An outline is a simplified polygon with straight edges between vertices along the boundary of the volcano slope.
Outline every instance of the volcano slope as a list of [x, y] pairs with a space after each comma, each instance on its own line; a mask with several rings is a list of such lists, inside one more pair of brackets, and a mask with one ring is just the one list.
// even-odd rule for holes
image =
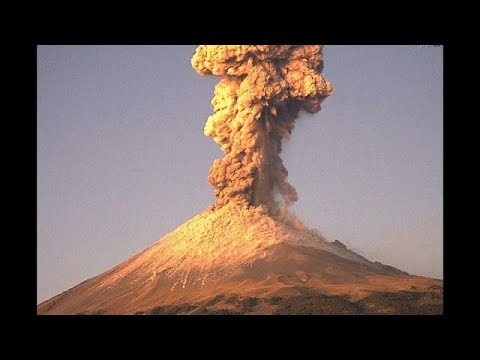
[[443, 281], [411, 275], [392, 267], [371, 261], [349, 250], [340, 241], [328, 242], [317, 232], [307, 228], [295, 217], [286, 213], [271, 218], [264, 207], [240, 206], [231, 204], [217, 209], [209, 208], [177, 228], [150, 247], [113, 268], [70, 289], [38, 305], [37, 314], [274, 314], [443, 314]]

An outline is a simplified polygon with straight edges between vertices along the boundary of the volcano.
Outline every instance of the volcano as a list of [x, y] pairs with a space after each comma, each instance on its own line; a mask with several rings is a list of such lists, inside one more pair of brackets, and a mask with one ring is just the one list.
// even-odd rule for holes
[[37, 306], [38, 314], [441, 314], [443, 310], [443, 281], [410, 275], [393, 267], [370, 261], [350, 250], [339, 241], [328, 242], [319, 232], [309, 229], [293, 216], [272, 217], [264, 207], [252, 207], [230, 204], [217, 209], [211, 207], [180, 226], [153, 245], [115, 267], [68, 290]]
[[224, 157], [213, 162], [208, 178], [216, 197], [216, 203], [167, 235], [150, 247], [108, 271], [84, 282], [38, 306], [37, 314], [441, 314], [443, 310], [443, 281], [410, 275], [393, 267], [370, 261], [350, 250], [339, 241], [329, 242], [317, 231], [308, 228], [295, 216], [288, 211], [289, 205], [298, 200], [297, 190], [288, 182], [288, 172], [281, 158], [282, 141], [289, 139], [301, 110], [311, 113], [320, 111], [322, 102], [333, 93], [333, 87], [321, 74], [323, 67], [323, 45], [200, 45], [192, 58], [192, 66], [200, 76], [211, 75], [220, 77], [212, 102], [214, 113], [206, 121], [204, 133], [221, 146]]

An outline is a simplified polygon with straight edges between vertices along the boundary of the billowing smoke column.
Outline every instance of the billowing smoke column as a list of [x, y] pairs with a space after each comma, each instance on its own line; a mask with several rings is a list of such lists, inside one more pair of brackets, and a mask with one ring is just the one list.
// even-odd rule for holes
[[212, 103], [214, 111], [205, 124], [204, 133], [222, 146], [225, 158], [215, 160], [209, 175], [209, 183], [213, 185], [218, 207], [231, 202], [241, 203], [256, 206], [264, 204], [272, 212], [278, 209], [279, 203], [274, 195], [279, 193], [287, 206], [298, 199], [296, 190], [287, 180], [288, 173], [280, 156], [282, 148], [282, 139], [290, 137], [299, 111], [303, 109], [311, 113], [319, 111], [321, 102], [332, 93], [332, 85], [320, 75], [323, 68], [322, 51], [323, 45], [202, 45], [197, 48], [192, 60], [192, 66], [201, 75], [216, 75], [222, 78], [216, 86]]

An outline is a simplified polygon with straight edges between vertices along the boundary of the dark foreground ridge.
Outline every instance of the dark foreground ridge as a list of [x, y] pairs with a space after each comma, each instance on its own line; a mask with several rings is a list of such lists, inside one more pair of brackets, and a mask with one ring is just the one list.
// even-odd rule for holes
[[[294, 296], [275, 296], [266, 298], [252, 297], [242, 297], [236, 294], [220, 295], [196, 304], [182, 304], [174, 306], [158, 306], [144, 312], [140, 311], [134, 315], [258, 315], [268, 313], [274, 315], [439, 315], [443, 314], [443, 289], [432, 287], [429, 292], [402, 291], [398, 292], [375, 292], [358, 301], [352, 301], [346, 296], [340, 296], [326, 295], [306, 287], [297, 287], [298, 295]], [[106, 311], [99, 310], [93, 313], [79, 313], [75, 315], [109, 315]]]

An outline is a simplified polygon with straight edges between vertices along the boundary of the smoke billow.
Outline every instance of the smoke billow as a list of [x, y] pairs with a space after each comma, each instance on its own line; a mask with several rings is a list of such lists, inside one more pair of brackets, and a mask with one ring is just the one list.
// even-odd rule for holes
[[197, 48], [192, 60], [192, 66], [201, 75], [216, 75], [222, 78], [216, 86], [213, 100], [214, 114], [209, 117], [205, 125], [204, 134], [211, 137], [219, 144], [226, 155], [221, 159], [215, 160], [209, 174], [209, 182], [214, 188], [218, 208], [230, 202], [256, 206], [265, 205], [270, 212], [277, 212], [280, 206], [274, 194], [279, 193], [287, 206], [298, 199], [297, 191], [287, 180], [288, 173], [280, 156], [282, 149], [282, 140], [290, 137], [300, 110], [305, 110], [311, 113], [319, 111], [321, 102], [332, 93], [332, 85], [320, 75], [323, 68], [322, 45], [202, 45]]

